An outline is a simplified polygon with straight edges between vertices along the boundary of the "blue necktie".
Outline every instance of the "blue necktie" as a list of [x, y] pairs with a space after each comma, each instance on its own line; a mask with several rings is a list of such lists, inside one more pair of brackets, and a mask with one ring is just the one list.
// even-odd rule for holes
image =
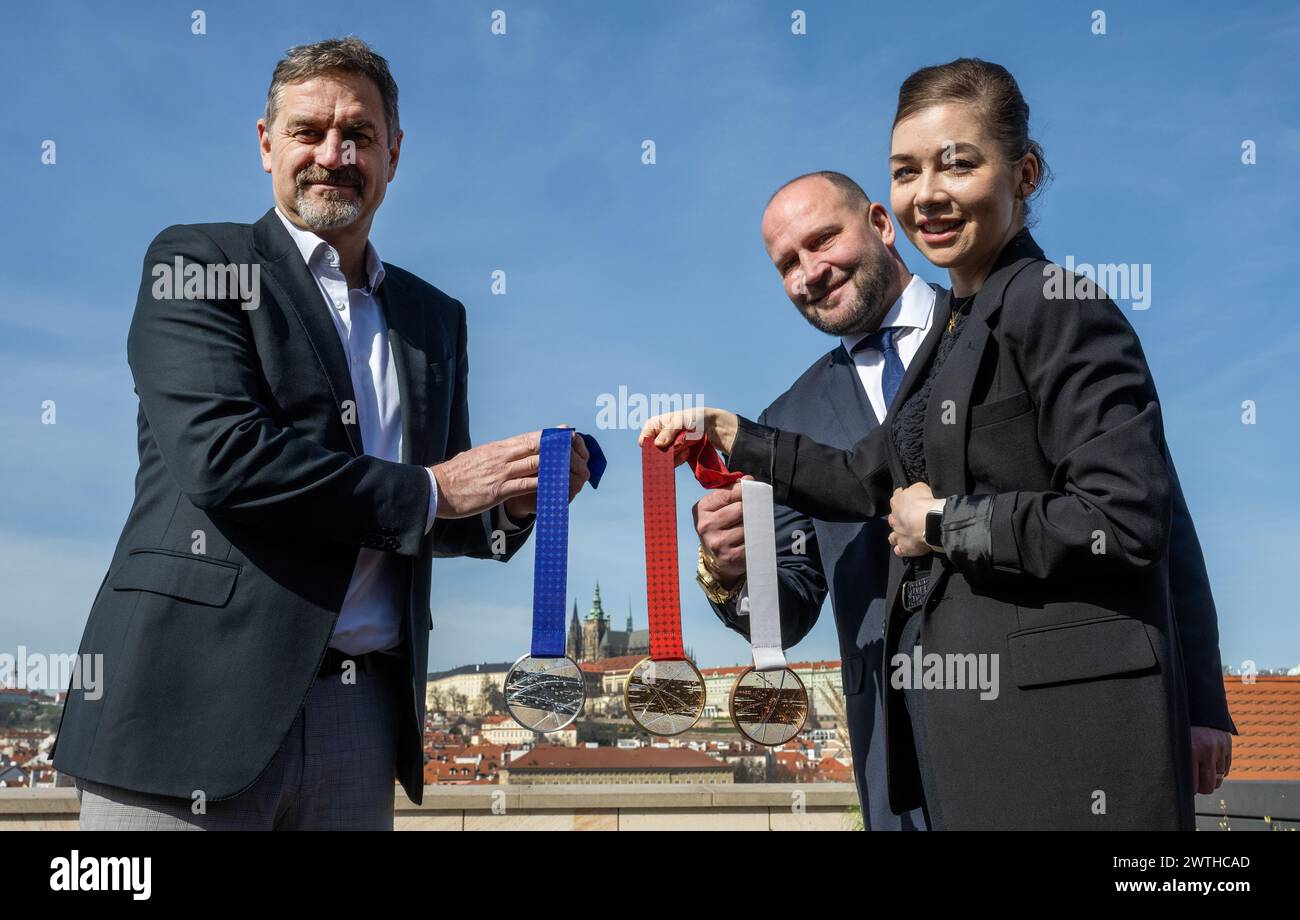
[[882, 386], [886, 410], [891, 406], [905, 375], [905, 370], [894, 340], [901, 327], [887, 327], [869, 335], [854, 347], [854, 352], [870, 347], [880, 351], [884, 357], [884, 365], [882, 379]]

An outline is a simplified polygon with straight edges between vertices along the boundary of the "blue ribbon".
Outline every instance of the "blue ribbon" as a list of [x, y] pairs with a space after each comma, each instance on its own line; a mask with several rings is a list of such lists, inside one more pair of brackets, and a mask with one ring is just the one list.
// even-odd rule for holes
[[597, 488], [607, 466], [607, 460], [602, 450], [594, 437], [584, 433], [579, 433], [589, 452], [587, 465], [590, 477], [589, 482], [593, 489]]
[[[538, 658], [555, 658], [565, 655], [565, 606], [567, 598], [567, 565], [570, 456], [573, 428], [548, 428], [542, 432], [539, 454], [533, 606], [532, 656]], [[607, 466], [606, 458], [595, 439], [591, 435], [581, 434], [589, 452], [588, 468], [592, 487], [596, 488]]]

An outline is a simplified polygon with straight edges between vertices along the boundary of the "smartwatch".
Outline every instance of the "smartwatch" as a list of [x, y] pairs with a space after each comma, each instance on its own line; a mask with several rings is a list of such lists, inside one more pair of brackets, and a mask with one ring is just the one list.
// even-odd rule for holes
[[935, 552], [943, 553], [942, 534], [943, 508], [928, 511], [925, 518], [924, 539], [925, 543]]

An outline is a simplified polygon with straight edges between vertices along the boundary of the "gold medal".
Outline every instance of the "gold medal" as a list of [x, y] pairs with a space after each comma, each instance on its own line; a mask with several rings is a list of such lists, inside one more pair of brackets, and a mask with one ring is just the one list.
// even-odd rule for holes
[[626, 710], [635, 723], [651, 734], [662, 736], [677, 735], [693, 727], [703, 713], [706, 695], [706, 685], [700, 672], [691, 661], [684, 659], [657, 660], [646, 657], [634, 667], [624, 688], [624, 699]]

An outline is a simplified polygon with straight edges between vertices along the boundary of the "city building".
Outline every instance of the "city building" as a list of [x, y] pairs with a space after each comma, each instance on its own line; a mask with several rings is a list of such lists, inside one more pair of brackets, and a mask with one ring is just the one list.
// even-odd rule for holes
[[[792, 662], [788, 666], [802, 681], [809, 698], [809, 727], [814, 726], [820, 718], [834, 718], [833, 700], [843, 698], [843, 688], [840, 661], [835, 661]], [[729, 718], [730, 693], [739, 675], [747, 669], [744, 665], [701, 669], [706, 685], [705, 718]]]
[[488, 715], [483, 717], [479, 733], [483, 741], [487, 744], [501, 746], [532, 744], [538, 738], [538, 733], [521, 725], [509, 715]]
[[587, 695], [585, 715], [623, 716], [623, 694], [628, 677], [635, 666], [646, 655], [626, 655], [595, 661], [587, 661], [579, 664], [584, 676]]
[[684, 747], [670, 748], [579, 747], [569, 748], [547, 745], [539, 745], [501, 769], [501, 783], [518, 784], [728, 784], [734, 782], [734, 768], [704, 753]]
[[463, 666], [451, 670], [428, 674], [426, 688], [426, 708], [433, 713], [451, 710], [463, 712], [472, 715], [480, 715], [491, 711], [488, 701], [488, 692], [502, 688], [511, 663], [483, 663]]
[[502, 766], [513, 752], [507, 746], [480, 744], [434, 749], [426, 760], [424, 770], [424, 785], [477, 785], [497, 783]]
[[488, 715], [483, 717], [479, 731], [475, 737], [486, 744], [510, 747], [529, 746], [540, 741], [551, 744], [571, 747], [577, 745], [577, 732], [576, 725], [572, 724], [560, 730], [543, 734], [524, 727], [509, 715]]
[[634, 656], [638, 659], [649, 655], [649, 630], [634, 630], [630, 603], [624, 631], [611, 630], [610, 619], [602, 607], [599, 584], [595, 588], [592, 606], [585, 618], [579, 619], [578, 607], [575, 599], [567, 637], [566, 653], [578, 663], [600, 661], [611, 658]]

